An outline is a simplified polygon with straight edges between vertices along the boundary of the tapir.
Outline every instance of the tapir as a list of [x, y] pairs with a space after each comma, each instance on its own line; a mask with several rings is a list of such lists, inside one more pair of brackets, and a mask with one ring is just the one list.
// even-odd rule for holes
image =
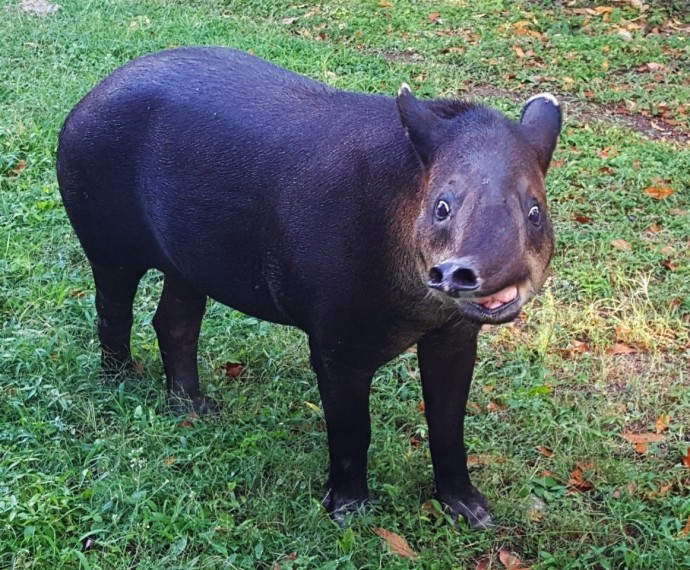
[[257, 318], [298, 327], [308, 335], [311, 363], [316, 375], [326, 422], [330, 465], [324, 507], [337, 518], [369, 501], [367, 458], [371, 435], [369, 408], [370, 384], [377, 369], [416, 343], [437, 497], [455, 517], [463, 516], [472, 528], [492, 526], [486, 498], [471, 484], [462, 430], [481, 326], [512, 321], [544, 283], [554, 244], [544, 181], [561, 128], [561, 110], [555, 97], [545, 93], [528, 99], [517, 122], [486, 106], [455, 99], [419, 100], [404, 83], [396, 97], [338, 90], [238, 50], [212, 47], [186, 47], [146, 55], [117, 69], [84, 97], [68, 115], [58, 139], [57, 174], [65, 209], [92, 268], [103, 369], [116, 372], [131, 367], [130, 337], [135, 292], [142, 275], [153, 267], [165, 274], [162, 295], [153, 319], [166, 375], [170, 402], [180, 409], [215, 413], [217, 405], [200, 392], [197, 362], [199, 331], [208, 297]]

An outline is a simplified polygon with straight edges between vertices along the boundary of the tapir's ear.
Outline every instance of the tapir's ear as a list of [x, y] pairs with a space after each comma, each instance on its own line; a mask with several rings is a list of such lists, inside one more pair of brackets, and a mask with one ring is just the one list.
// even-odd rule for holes
[[410, 87], [404, 82], [398, 92], [397, 103], [402, 123], [416, 151], [424, 165], [429, 166], [433, 154], [438, 144], [438, 140], [442, 119], [432, 111], [423, 102], [418, 100], [412, 93]]
[[537, 151], [539, 163], [542, 171], [546, 175], [561, 129], [562, 123], [562, 112], [558, 101], [551, 93], [543, 93], [530, 98], [525, 105], [522, 111], [520, 122], [526, 129], [528, 140], [533, 148]]

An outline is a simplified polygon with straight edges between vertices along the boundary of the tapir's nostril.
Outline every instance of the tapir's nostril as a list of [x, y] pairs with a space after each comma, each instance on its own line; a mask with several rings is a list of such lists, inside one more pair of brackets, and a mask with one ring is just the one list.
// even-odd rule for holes
[[438, 266], [433, 266], [429, 272], [429, 284], [434, 285], [440, 285], [443, 280], [443, 273], [442, 269]]
[[478, 287], [478, 281], [476, 275], [472, 269], [464, 267], [461, 267], [454, 270], [452, 274], [452, 283], [457, 286], [463, 289], [473, 289]]
[[431, 268], [429, 272], [429, 277], [428, 286], [445, 292], [451, 295], [455, 295], [463, 291], [472, 291], [478, 288], [480, 284], [479, 278], [473, 269], [467, 263], [462, 260], [450, 260], [439, 264]]

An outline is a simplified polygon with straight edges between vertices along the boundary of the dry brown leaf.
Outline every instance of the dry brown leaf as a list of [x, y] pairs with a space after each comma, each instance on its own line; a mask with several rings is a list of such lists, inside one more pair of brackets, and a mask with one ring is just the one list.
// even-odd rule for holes
[[428, 15], [428, 20], [433, 23], [434, 22], [436, 22], [440, 17], [440, 13], [436, 12], [433, 12]]
[[538, 446], [537, 449], [541, 455], [545, 457], [550, 458], [553, 456], [553, 450], [548, 447], [544, 446]]
[[502, 404], [495, 400], [491, 400], [487, 406], [487, 411], [489, 412], [493, 412], [500, 413], [504, 412], [507, 408], [504, 404]]
[[620, 342], [614, 344], [614, 346], [605, 352], [609, 355], [620, 355], [635, 354], [641, 351], [637, 348]]
[[478, 403], [474, 402], [469, 402], [466, 407], [466, 411], [469, 413], [475, 414], [479, 414], [483, 413], [483, 409], [482, 408]]
[[590, 491], [594, 489], [594, 484], [584, 478], [584, 472], [581, 466], [577, 466], [571, 473], [568, 481], [568, 485], [575, 489], [579, 491]]
[[632, 245], [630, 243], [623, 239], [615, 239], [610, 242], [613, 247], [618, 250], [623, 251], [628, 251], [632, 249]]
[[380, 527], [372, 528], [374, 533], [386, 541], [391, 552], [404, 558], [416, 559], [418, 557], [418, 553], [411, 548], [405, 539], [396, 533]]
[[583, 224], [590, 224], [592, 223], [592, 219], [586, 216], [579, 214], [575, 215], [574, 215], [572, 219], [577, 222]]
[[680, 535], [684, 537], [687, 536], [690, 532], [690, 516], [688, 516], [688, 518], [687, 522], [682, 530], [681, 529]]
[[631, 443], [652, 443], [661, 442], [665, 440], [665, 435], [650, 432], [646, 433], [637, 433], [625, 432], [622, 437], [627, 441]]
[[490, 464], [498, 464], [507, 462], [504, 457], [493, 455], [489, 453], [482, 454], [472, 454], [468, 455], [467, 460], [467, 466], [484, 466]]
[[173, 456], [169, 456], [169, 457], [165, 459], [165, 464], [169, 466], [175, 463], [176, 462], [176, 458], [173, 454]]
[[489, 567], [489, 560], [485, 559], [481, 559], [477, 564], [475, 570], [487, 570]]
[[237, 363], [227, 362], [223, 367], [225, 371], [226, 376], [229, 378], [235, 378], [241, 375], [245, 371], [245, 366], [241, 363]]
[[26, 169], [27, 165], [27, 164], [26, 160], [19, 160], [15, 166], [10, 170], [10, 176], [15, 176], [19, 175], [22, 171]]
[[418, 411], [421, 413], [425, 413], [425, 401], [421, 399], [417, 406]]
[[656, 421], [656, 429], [657, 435], [665, 431], [669, 428], [670, 420], [670, 414], [661, 414]]
[[690, 468], [690, 447], [688, 447], [686, 451], [686, 455], [682, 457], [682, 463], [685, 467]]
[[520, 46], [514, 45], [512, 47], [517, 57], [521, 59], [525, 57], [525, 53]]
[[642, 442], [638, 442], [634, 444], [635, 451], [640, 454], [646, 454], [648, 450], [648, 446], [647, 443]]
[[661, 185], [657, 186], [652, 186], [645, 188], [644, 192], [650, 196], [655, 199], [665, 199], [675, 193], [674, 189], [669, 186]]
[[518, 556], [512, 553], [506, 549], [499, 549], [499, 559], [501, 563], [508, 570], [527, 570], [528, 567], [523, 567], [521, 561]]

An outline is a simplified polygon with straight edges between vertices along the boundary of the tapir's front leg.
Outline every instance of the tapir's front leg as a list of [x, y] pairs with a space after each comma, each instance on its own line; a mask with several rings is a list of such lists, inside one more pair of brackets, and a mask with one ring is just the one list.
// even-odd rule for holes
[[487, 528], [493, 526], [486, 499], [471, 483], [467, 467], [467, 459], [464, 441], [464, 417], [473, 371], [476, 352], [478, 328], [466, 325], [456, 326], [430, 333], [418, 341], [418, 354], [429, 434], [429, 440], [436, 484], [436, 497], [450, 508], [454, 517], [462, 515], [472, 528]]
[[367, 456], [371, 435], [369, 408], [369, 395], [373, 372], [366, 372], [355, 367], [335, 362], [329, 357], [327, 352], [311, 344], [311, 360], [316, 373], [326, 421], [328, 439], [330, 463], [327, 491], [323, 503], [328, 512], [332, 513], [336, 520], [341, 520], [344, 512], [355, 509], [365, 503], [369, 498], [367, 479]]

